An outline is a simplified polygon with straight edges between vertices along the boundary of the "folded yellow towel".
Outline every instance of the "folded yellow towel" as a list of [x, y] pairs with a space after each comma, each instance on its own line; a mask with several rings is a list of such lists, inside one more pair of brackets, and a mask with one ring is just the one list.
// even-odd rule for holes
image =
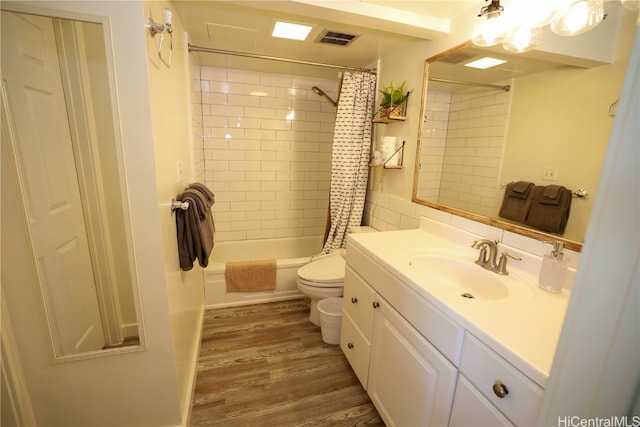
[[227, 292], [247, 292], [269, 290], [274, 290], [276, 286], [276, 259], [268, 259], [266, 260], [243, 261], [237, 262], [229, 262], [225, 264], [225, 275]]

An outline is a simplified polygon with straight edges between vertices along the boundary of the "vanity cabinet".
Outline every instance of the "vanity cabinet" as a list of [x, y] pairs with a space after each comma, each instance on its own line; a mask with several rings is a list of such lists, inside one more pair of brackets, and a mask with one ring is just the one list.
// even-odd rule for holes
[[449, 424], [450, 427], [495, 427], [502, 426], [513, 427], [512, 423], [490, 402], [461, 374], [458, 378], [455, 394], [454, 401]]
[[347, 250], [347, 264], [345, 273], [343, 315], [340, 346], [360, 381], [385, 422], [389, 426], [447, 425], [456, 426], [522, 426], [535, 425], [543, 394], [543, 389], [479, 339], [396, 277], [362, 250], [356, 248]]
[[456, 367], [448, 360], [361, 277], [348, 265], [345, 274], [344, 304], [340, 345], [350, 364], [387, 425], [447, 425], [458, 372]]
[[379, 298], [374, 320], [368, 387], [368, 394], [387, 425], [392, 426], [426, 426], [447, 425], [458, 373], [456, 367], [452, 364], [432, 345], [423, 337], [383, 299]]
[[347, 266], [345, 273], [345, 284], [350, 283], [344, 287], [343, 296], [343, 315], [340, 340], [340, 346], [361, 383], [365, 389], [367, 388], [372, 335], [374, 314], [374, 304], [376, 300], [376, 293], [360, 276]]
[[[464, 340], [462, 356], [459, 368], [461, 373], [482, 396], [476, 399], [484, 405], [491, 404], [513, 424], [522, 426], [535, 425], [543, 395], [543, 389], [521, 373], [494, 351], [468, 332]], [[470, 410], [469, 406], [456, 400], [454, 404], [454, 414], [459, 406], [463, 406], [465, 411]]]

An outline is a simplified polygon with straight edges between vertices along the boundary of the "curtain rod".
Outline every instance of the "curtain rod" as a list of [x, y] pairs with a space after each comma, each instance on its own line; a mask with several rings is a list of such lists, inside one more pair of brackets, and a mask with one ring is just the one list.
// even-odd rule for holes
[[498, 89], [503, 90], [506, 92], [510, 91], [511, 87], [510, 85], [497, 85], [485, 83], [468, 82], [462, 81], [444, 79], [436, 78], [431, 78], [430, 76], [429, 80], [432, 81], [447, 83], [465, 85], [485, 87], [489, 87]]
[[243, 52], [209, 48], [201, 47], [188, 44], [188, 52], [198, 52], [213, 53], [246, 57], [291, 63], [339, 69], [342, 70], [366, 72], [373, 74], [376, 74], [376, 69], [370, 69], [338, 65], [316, 62], [292, 59], [280, 57], [269, 56]]

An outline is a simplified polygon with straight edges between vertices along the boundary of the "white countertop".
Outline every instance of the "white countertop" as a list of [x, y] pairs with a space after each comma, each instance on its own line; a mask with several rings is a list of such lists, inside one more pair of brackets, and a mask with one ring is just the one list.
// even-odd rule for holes
[[430, 283], [424, 271], [409, 267], [408, 259], [411, 255], [435, 250], [453, 254], [459, 259], [468, 260], [469, 264], [478, 268], [480, 273], [487, 273], [474, 263], [479, 252], [469, 246], [474, 242], [471, 236], [467, 247], [426, 231], [418, 229], [350, 235], [347, 250], [352, 247], [362, 250], [397, 278], [485, 343], [544, 389], [551, 368], [569, 298], [569, 293], [550, 294], [537, 287], [537, 277], [518, 269], [516, 262], [510, 261], [508, 270], [511, 274], [501, 278], [509, 290], [509, 296], [501, 299], [467, 299], [443, 287]]

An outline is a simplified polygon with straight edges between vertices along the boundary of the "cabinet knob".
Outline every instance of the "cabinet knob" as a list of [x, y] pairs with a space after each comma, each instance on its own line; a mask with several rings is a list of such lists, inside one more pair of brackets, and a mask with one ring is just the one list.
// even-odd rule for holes
[[347, 346], [349, 349], [353, 349], [354, 348], [354, 344], [350, 342], [348, 344], [347, 342]]
[[501, 381], [496, 381], [493, 386], [493, 390], [496, 396], [500, 398], [503, 398], [508, 395], [509, 392], [507, 386], [500, 382]]
[[380, 306], [379, 302], [375, 301], [372, 304], [373, 308], [376, 309], [380, 307]]
[[352, 303], [355, 304], [359, 301], [358, 300], [356, 297], [352, 297], [351, 300]]

